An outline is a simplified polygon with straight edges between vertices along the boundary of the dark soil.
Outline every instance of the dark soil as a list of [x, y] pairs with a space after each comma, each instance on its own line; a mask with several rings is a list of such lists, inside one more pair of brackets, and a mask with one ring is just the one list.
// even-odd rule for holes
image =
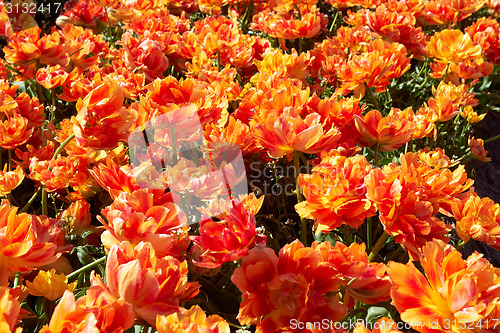
[[[474, 180], [474, 188], [480, 197], [488, 197], [497, 203], [500, 203], [500, 139], [485, 144], [485, 148], [488, 152], [488, 156], [493, 160], [489, 162], [482, 162], [476, 159], [467, 164], [468, 171], [474, 170], [475, 175]], [[494, 111], [489, 111], [486, 116], [474, 129], [474, 137], [478, 138], [487, 139], [500, 134], [500, 114]], [[475, 251], [482, 253], [496, 267], [500, 267], [500, 251], [492, 248], [486, 245], [482, 242], [475, 241], [471, 239], [461, 251], [464, 256], [468, 256]]]

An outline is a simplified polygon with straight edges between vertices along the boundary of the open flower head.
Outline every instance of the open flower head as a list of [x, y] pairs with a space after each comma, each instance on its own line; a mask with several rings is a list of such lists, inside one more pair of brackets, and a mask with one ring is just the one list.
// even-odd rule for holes
[[167, 316], [159, 315], [156, 320], [156, 328], [159, 333], [230, 333], [230, 328], [228, 324], [224, 319], [217, 315], [206, 316], [205, 312], [197, 305], [193, 305], [190, 309], [180, 308], [180, 311]]
[[26, 281], [26, 285], [28, 288], [31, 295], [38, 296], [42, 296], [52, 301], [54, 301], [58, 298], [62, 296], [66, 290], [72, 292], [75, 290], [78, 280], [68, 285], [68, 278], [63, 274], [57, 274], [55, 269], [51, 269], [50, 271], [39, 271], [37, 276], [34, 278], [33, 282]]
[[456, 227], [457, 234], [463, 241], [467, 242], [472, 238], [477, 241], [481, 241], [496, 249], [500, 249], [500, 205], [487, 197], [481, 198], [472, 190], [455, 199], [452, 208], [455, 218], [457, 222]]
[[495, 332], [499, 329], [497, 325], [490, 325], [486, 328], [484, 324], [498, 318], [500, 287], [500, 270], [494, 267], [477, 253], [473, 254], [466, 260], [462, 259], [462, 254], [450, 245], [438, 240], [434, 240], [423, 247], [420, 262], [424, 272], [419, 271], [411, 261], [405, 265], [400, 263], [390, 262], [388, 266], [388, 272], [392, 282], [391, 297], [403, 321], [410, 323], [421, 323], [420, 332], [453, 332], [459, 333], [472, 332], [467, 328], [483, 325], [481, 332]]

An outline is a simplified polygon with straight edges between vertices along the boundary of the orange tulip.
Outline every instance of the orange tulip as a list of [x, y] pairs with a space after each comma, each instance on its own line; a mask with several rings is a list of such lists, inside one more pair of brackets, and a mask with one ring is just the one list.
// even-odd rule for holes
[[[329, 263], [323, 261], [319, 250], [304, 246], [297, 240], [292, 243], [284, 246], [281, 250], [278, 258], [272, 249], [262, 246], [258, 246], [249, 251], [248, 255], [243, 258], [241, 266], [234, 271], [231, 280], [243, 292], [238, 319], [242, 325], [257, 325], [256, 332], [289, 332], [293, 323], [292, 319], [299, 321], [313, 321], [330, 320], [337, 321], [345, 316], [347, 309], [338, 299], [337, 293], [341, 284], [341, 279], [337, 277], [335, 268]], [[321, 332], [317, 330], [313, 332]]]
[[199, 230], [200, 236], [193, 237], [194, 247], [192, 251], [194, 255], [193, 261], [197, 266], [211, 268], [215, 268], [219, 267], [225, 262], [237, 260], [247, 255], [250, 248], [257, 244], [265, 244], [266, 237], [256, 232], [256, 221], [254, 216], [246, 210], [242, 203], [238, 201], [232, 201], [233, 206], [226, 213], [219, 217], [221, 221], [214, 221], [205, 216], [201, 222]]
[[389, 292], [391, 287], [389, 277], [385, 274], [386, 266], [382, 263], [369, 262], [365, 244], [352, 243], [349, 247], [342, 243], [338, 242], [333, 246], [328, 242], [324, 242], [320, 244], [313, 243], [312, 248], [320, 253], [323, 261], [332, 265], [337, 272], [336, 278], [340, 278], [342, 284], [346, 289], [343, 300], [349, 309], [355, 307], [355, 300], [367, 304], [373, 304], [390, 300]]
[[375, 32], [379, 35], [385, 37], [388, 41], [402, 43], [415, 57], [423, 58], [426, 44], [426, 39], [421, 27], [415, 27], [416, 21], [415, 16], [408, 12], [404, 12], [390, 11], [384, 3], [383, 5], [377, 7], [375, 11], [366, 11], [366, 24]]
[[3, 171], [0, 170], [0, 196], [4, 196], [10, 193], [14, 189], [21, 184], [24, 179], [25, 175], [21, 166], [17, 166], [15, 170], [11, 171], [7, 171], [7, 163], [4, 167]]
[[79, 69], [86, 70], [90, 68], [99, 61], [99, 54], [109, 54], [109, 44], [103, 39], [103, 35], [95, 35], [91, 29], [86, 29], [80, 26], [70, 24], [62, 25], [62, 29], [61, 33], [65, 39], [65, 43], [70, 59], [70, 63]]
[[124, 301], [132, 306], [137, 319], [144, 320], [154, 327], [156, 323], [157, 314], [168, 315], [178, 311], [180, 303], [184, 302], [195, 296], [198, 292], [199, 285], [195, 282], [187, 282], [187, 261], [181, 262], [172, 257], [158, 258], [152, 246], [148, 243], [139, 243], [135, 248], [128, 242], [123, 242], [112, 247], [108, 254], [106, 266], [106, 284], [104, 284], [99, 276], [93, 276], [91, 280], [91, 286], [102, 292], [107, 299]]
[[484, 53], [489, 59], [493, 64], [500, 65], [500, 47], [498, 43], [500, 31], [500, 25], [495, 19], [482, 17], [474, 23], [467, 27], [465, 31], [470, 36], [475, 45], [480, 45]]
[[122, 90], [117, 83], [106, 81], [93, 89], [84, 99], [77, 102], [76, 107], [78, 112], [77, 116], [70, 119], [73, 124], [73, 130], [76, 136], [76, 140], [79, 145], [97, 149], [110, 148], [115, 148], [118, 141], [127, 139], [129, 130], [133, 122], [133, 115], [130, 110], [122, 107], [124, 100], [124, 95]]
[[58, 298], [62, 296], [67, 289], [70, 293], [74, 291], [78, 282], [76, 281], [70, 284], [66, 283], [68, 282], [67, 277], [63, 274], [56, 274], [56, 269], [52, 269], [49, 271], [39, 271], [37, 276], [34, 278], [33, 282], [26, 281], [26, 285], [28, 288], [31, 295], [38, 296], [42, 296], [52, 301], [54, 301]]
[[[304, 4], [298, 4], [297, 7], [299, 10], [294, 9], [289, 12], [265, 10], [260, 12], [253, 17], [253, 22], [251, 26], [252, 30], [258, 30], [266, 33], [270, 36], [276, 38], [289, 39], [291, 40], [303, 37], [304, 38], [311, 38], [317, 35], [320, 31], [324, 29], [328, 21], [325, 15], [320, 12], [316, 5], [308, 6]], [[297, 14], [300, 19], [297, 19]]]
[[407, 50], [402, 44], [385, 42], [380, 39], [375, 39], [367, 45], [366, 51], [360, 54], [352, 53], [351, 54], [338, 74], [338, 80], [342, 83], [337, 92], [343, 95], [353, 91], [356, 98], [363, 97], [365, 92], [365, 87], [375, 87], [376, 92], [385, 91], [386, 86], [390, 84], [390, 80], [402, 76], [410, 67], [410, 62], [411, 58], [407, 56]]
[[156, 321], [156, 328], [159, 333], [230, 333], [230, 328], [228, 324], [224, 319], [217, 315], [206, 316], [205, 312], [197, 305], [194, 305], [188, 310], [181, 308], [179, 312], [167, 316], [163, 315], [158, 315]]
[[301, 174], [298, 179], [299, 185], [303, 190], [305, 201], [296, 205], [295, 209], [302, 218], [315, 219], [315, 228], [316, 232], [328, 233], [344, 223], [356, 228], [362, 224], [366, 218], [375, 215], [376, 208], [366, 197], [366, 188], [363, 179], [369, 174], [371, 167], [363, 155], [357, 155], [349, 158], [342, 156], [325, 156], [320, 164], [314, 167], [312, 175]]
[[62, 15], [58, 18], [58, 25], [63, 26], [69, 23], [78, 26], [82, 26], [88, 28], [97, 28], [99, 23], [107, 23], [107, 21], [103, 7], [98, 6], [93, 0], [81, 0], [74, 4], [65, 4], [65, 10]]
[[36, 78], [37, 82], [41, 85], [47, 89], [51, 89], [53, 88], [62, 86], [66, 84], [66, 82], [76, 79], [76, 71], [69, 73], [63, 70], [59, 64], [55, 66], [50, 66], [41, 68], [37, 71]]
[[298, 54], [296, 50], [292, 50], [291, 54], [287, 54], [279, 49], [268, 49], [263, 56], [262, 61], [256, 61], [256, 65], [258, 69], [258, 73], [254, 74], [250, 80], [254, 84], [260, 81], [266, 81], [270, 78], [294, 78], [303, 80], [311, 75], [307, 69], [311, 63], [312, 59], [309, 52]]
[[69, 207], [62, 212], [61, 213], [58, 218], [65, 224], [69, 231], [76, 234], [81, 235], [86, 231], [93, 231], [95, 228], [95, 226], [91, 225], [91, 221], [90, 204], [85, 200], [76, 200], [71, 203]]
[[463, 241], [467, 242], [472, 238], [478, 241], [481, 241], [496, 249], [500, 249], [500, 205], [487, 197], [481, 198], [472, 190], [455, 199], [453, 203], [452, 210], [456, 221], [456, 228], [457, 234]]
[[472, 106], [476, 106], [477, 101], [474, 97], [474, 93], [469, 93], [469, 86], [464, 84], [456, 86], [451, 83], [446, 83], [442, 81], [437, 88], [437, 89], [433, 87], [433, 92], [434, 98], [429, 99], [428, 103], [429, 107], [436, 115], [438, 121], [448, 121], [458, 114], [461, 107]]
[[132, 193], [124, 192], [119, 195], [111, 205], [102, 210], [102, 214], [104, 219], [100, 216], [97, 217], [107, 230], [101, 235], [101, 241], [108, 251], [114, 245], [126, 240], [135, 245], [143, 241], [149, 242], [155, 250], [156, 255], [160, 257], [171, 256], [183, 261], [183, 255], [190, 244], [187, 233], [189, 229], [186, 225], [186, 217], [182, 211], [173, 203], [167, 203], [163, 205], [154, 205], [153, 200], [153, 194], [144, 189], [139, 189]]
[[468, 142], [471, 152], [471, 154], [479, 160], [483, 162], [487, 162], [491, 161], [491, 157], [487, 157], [488, 152], [484, 149], [484, 141], [481, 139], [476, 139], [472, 137], [473, 138], [469, 138]]
[[421, 332], [431, 332], [436, 331], [443, 332], [458, 333], [475, 331], [492, 333], [498, 331], [498, 324], [494, 320], [498, 318], [500, 287], [500, 271], [476, 253], [471, 255], [466, 261], [456, 249], [438, 240], [425, 244], [420, 260], [425, 276], [411, 261], [406, 265], [389, 261], [388, 272], [392, 283], [391, 296], [394, 304], [401, 315], [401, 319], [408, 323], [419, 323], [417, 329]]
[[424, 3], [424, 7], [422, 13], [426, 20], [426, 23], [434, 25], [454, 25], [458, 22], [461, 21], [470, 16], [484, 6], [486, 2], [485, 0], [467, 0], [463, 1], [451, 0], [432, 0]]
[[381, 113], [377, 110], [370, 111], [363, 117], [356, 115], [354, 117], [356, 128], [360, 135], [358, 140], [362, 145], [370, 147], [378, 144], [380, 151], [392, 151], [398, 148], [411, 139], [414, 126], [406, 117], [403, 117], [403, 112], [398, 112], [399, 110], [393, 109], [388, 117], [383, 117]]
[[294, 151], [298, 151], [310, 154], [314, 154], [333, 147], [338, 141], [340, 137], [340, 133], [336, 127], [331, 127], [327, 129], [321, 116], [316, 113], [312, 113], [302, 116], [296, 108], [289, 107], [283, 110], [282, 113], [275, 112], [269, 113], [264, 123], [256, 125], [252, 133], [262, 147], [267, 148], [270, 156], [274, 158], [278, 158], [286, 155], [289, 161]]
[[216, 84], [212, 85], [192, 79], [182, 79], [178, 80], [171, 76], [162, 80], [158, 79], [146, 86], [147, 91], [146, 95], [147, 99], [141, 101], [141, 106], [145, 105], [145, 110], [151, 111], [150, 115], [157, 114], [164, 114], [174, 109], [184, 108], [194, 108], [197, 112], [202, 125], [213, 122], [222, 127], [226, 123], [228, 115], [227, 109], [228, 103], [226, 94], [222, 86]]
[[62, 235], [58, 226], [58, 221], [54, 219], [47, 219], [43, 220], [36, 216], [29, 215], [25, 213], [17, 214], [17, 207], [12, 207], [7, 200], [2, 200], [0, 208], [0, 229], [3, 230], [0, 240], [0, 285], [6, 285], [9, 276], [9, 272], [28, 272], [37, 267], [53, 263], [60, 255], [57, 250], [63, 250], [59, 239]]
[[259, 150], [253, 139], [249, 126], [233, 116], [229, 116], [227, 124], [223, 127], [220, 127], [210, 123], [205, 126], [204, 131], [205, 136], [209, 142], [214, 143], [219, 142], [235, 144], [240, 147], [241, 151], [244, 156], [250, 156]]
[[43, 326], [40, 333], [90, 332], [95, 333], [100, 332], [105, 333], [122, 332], [133, 326], [134, 320], [134, 315], [131, 306], [121, 300], [117, 301], [109, 300], [101, 293], [96, 293], [95, 287], [91, 287], [87, 292], [87, 294], [76, 301], [73, 292], [65, 291], [60, 301], [56, 307], [48, 325]]
[[132, 71], [136, 70], [140, 73], [145, 74], [146, 82], [151, 82], [157, 78], [164, 78], [163, 72], [168, 68], [169, 64], [168, 59], [163, 52], [160, 46], [160, 43], [145, 37], [139, 38], [133, 37], [129, 32], [125, 32], [122, 36], [121, 46], [123, 44], [123, 59], [129, 69]]
[[429, 56], [436, 59], [436, 61], [444, 63], [459, 63], [467, 60], [471, 60], [480, 57], [482, 53], [481, 47], [478, 45], [474, 45], [470, 36], [461, 32], [460, 30], [452, 30], [446, 29], [434, 34], [427, 45], [427, 52]]
[[[117, 199], [122, 192], [132, 193], [137, 190], [142, 189], [136, 182], [129, 164], [120, 166], [108, 155], [103, 163], [100, 163], [91, 170], [89, 170], [90, 174], [96, 179], [100, 186], [101, 186], [108, 191], [113, 199]], [[165, 189], [148, 189], [148, 192], [153, 193], [153, 199], [154, 205], [162, 205], [168, 202], [173, 202], [171, 193], [165, 193]]]
[[479, 122], [483, 120], [486, 115], [486, 113], [479, 115], [475, 112], [471, 105], [469, 105], [461, 109], [460, 115], [467, 120], [467, 122], [471, 124]]
[[452, 229], [436, 216], [438, 212], [450, 216], [453, 198], [469, 188], [472, 184], [472, 180], [468, 179], [465, 171], [462, 165], [453, 172], [446, 168], [438, 168], [420, 160], [416, 153], [408, 153], [401, 156], [401, 166], [393, 163], [386, 166], [382, 169], [375, 169], [366, 177], [367, 198], [373, 201], [379, 211], [380, 220], [388, 234], [395, 237], [396, 242], [401, 243], [409, 252], [411, 258], [417, 258], [421, 247], [428, 241], [435, 239], [448, 240], [447, 233]]
[[22, 328], [20, 327], [16, 328], [16, 326], [20, 320], [20, 316], [26, 314], [24, 310], [21, 309], [20, 303], [24, 297], [21, 295], [21, 291], [20, 287], [13, 289], [9, 288], [5, 286], [0, 286], [0, 331], [7, 333], [22, 333]]
[[15, 113], [11, 118], [9, 115], [8, 119], [1, 123], [0, 124], [0, 146], [5, 149], [13, 149], [23, 144], [29, 140], [34, 130], [28, 128], [28, 120], [22, 116]]
[[30, 178], [36, 181], [40, 181], [43, 185], [45, 185], [48, 192], [52, 192], [59, 189], [63, 189], [75, 183], [74, 176], [79, 167], [79, 160], [76, 158], [59, 156], [56, 160], [52, 160], [39, 161], [35, 156], [31, 161], [29, 168], [30, 172], [29, 177]]

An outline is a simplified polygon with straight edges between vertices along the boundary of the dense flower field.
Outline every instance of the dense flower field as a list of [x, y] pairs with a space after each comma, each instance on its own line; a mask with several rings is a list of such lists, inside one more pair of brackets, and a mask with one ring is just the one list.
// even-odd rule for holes
[[[0, 169], [0, 332], [9, 332], [355, 332], [500, 332], [500, 270], [477, 252], [464, 259], [459, 251], [472, 238], [500, 251], [500, 204], [474, 193], [472, 174], [466, 172], [465, 163], [474, 158], [489, 162], [483, 139], [472, 137], [472, 124], [481, 121], [488, 112], [498, 112], [500, 72], [500, 2], [496, 0], [174, 0], [72, 0], [64, 4], [27, 0], [0, 1]], [[56, 25], [47, 24], [49, 16], [57, 17]]]

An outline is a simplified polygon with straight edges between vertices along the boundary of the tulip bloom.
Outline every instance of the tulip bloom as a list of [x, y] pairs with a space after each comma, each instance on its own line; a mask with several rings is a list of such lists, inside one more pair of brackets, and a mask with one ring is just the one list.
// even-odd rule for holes
[[[252, 29], [261, 31], [266, 33], [271, 37], [284, 39], [311, 38], [317, 35], [320, 31], [324, 29], [328, 21], [325, 15], [320, 12], [316, 5], [308, 6], [301, 3], [296, 6], [300, 11], [298, 12], [294, 9], [290, 12], [277, 11], [268, 9], [260, 12], [253, 17]], [[297, 13], [300, 17], [300, 19], [296, 18]]]
[[167, 315], [178, 311], [180, 303], [187, 301], [198, 293], [199, 283], [187, 281], [187, 261], [181, 262], [170, 256], [160, 258], [158, 257], [150, 243], [140, 243], [135, 247], [126, 241], [112, 246], [109, 252], [106, 265], [106, 285], [99, 276], [93, 276], [91, 280], [91, 286], [105, 295], [107, 299], [124, 301], [132, 306], [137, 319], [144, 320], [154, 327], [158, 314]]
[[57, 225], [58, 221], [54, 219], [41, 219], [25, 213], [17, 214], [17, 207], [12, 207], [7, 200], [2, 200], [0, 207], [0, 229], [2, 233], [0, 240], [0, 285], [6, 285], [9, 276], [9, 272], [28, 272], [37, 267], [43, 266], [55, 262], [59, 255], [56, 250], [61, 249], [58, 238], [61, 234]]
[[79, 166], [79, 160], [76, 158], [60, 156], [56, 159], [40, 161], [35, 157], [32, 159], [29, 167], [30, 171], [29, 177], [34, 180], [39, 181], [44, 185], [45, 185], [48, 192], [52, 192], [75, 184], [74, 176]]
[[257, 244], [265, 244], [266, 237], [257, 233], [255, 229], [256, 225], [256, 221], [254, 215], [247, 211], [242, 203], [236, 201], [232, 201], [233, 205], [223, 216], [219, 216], [221, 221], [214, 221], [205, 217], [200, 223], [199, 231], [200, 235], [192, 238], [195, 246], [192, 251], [195, 254], [193, 260], [196, 265], [202, 267], [214, 268], [219, 267], [225, 262], [237, 260], [247, 255], [250, 248]]
[[395, 112], [385, 117], [377, 110], [372, 110], [365, 115], [364, 118], [358, 115], [354, 117], [356, 128], [361, 136], [357, 139], [365, 146], [371, 147], [375, 145], [379, 146], [380, 151], [392, 151], [398, 148], [411, 139], [414, 126], [410, 121], [399, 112]]
[[491, 333], [498, 331], [498, 325], [495, 321], [498, 317], [500, 289], [500, 271], [476, 253], [471, 255], [467, 260], [463, 260], [461, 254], [453, 247], [437, 240], [426, 244], [422, 249], [420, 260], [425, 276], [411, 261], [406, 265], [389, 261], [388, 272], [392, 282], [391, 297], [403, 321], [423, 325], [419, 328], [419, 332], [430, 332], [434, 331], [459, 333], [472, 332], [468, 327], [480, 328], [476, 331]]
[[170, 202], [163, 205], [154, 205], [153, 198], [153, 194], [144, 189], [138, 189], [132, 193], [124, 192], [119, 195], [111, 205], [102, 210], [103, 219], [100, 215], [96, 218], [103, 224], [106, 230], [101, 234], [101, 241], [108, 251], [112, 246], [126, 240], [136, 245], [142, 241], [150, 242], [159, 257], [164, 257], [168, 255], [173, 256], [181, 260], [190, 243], [187, 233], [189, 229], [186, 225], [186, 216], [174, 203]]
[[194, 305], [189, 309], [180, 308], [179, 312], [167, 316], [163, 315], [158, 315], [156, 321], [156, 328], [159, 333], [218, 333], [230, 333], [230, 328], [228, 324], [224, 319], [217, 315], [206, 316], [205, 312], [197, 305]]
[[22, 327], [14, 328], [19, 323], [20, 319], [20, 315], [25, 315], [25, 311], [21, 309], [20, 303], [24, 297], [21, 296], [21, 291], [20, 287], [14, 288], [16, 289], [11, 289], [5, 286], [0, 286], [0, 328], [2, 332], [15, 333], [22, 333]]
[[2, 170], [4, 171], [0, 170], [0, 196], [4, 196], [10, 193], [14, 189], [21, 184], [24, 179], [25, 175], [22, 167], [17, 166], [15, 170], [11, 171], [7, 171], [7, 163]]
[[357, 155], [352, 157], [339, 156], [325, 157], [321, 163], [313, 168], [313, 175], [301, 174], [298, 179], [299, 185], [303, 190], [305, 201], [296, 205], [295, 208], [301, 217], [315, 219], [315, 231], [327, 233], [335, 229], [344, 223], [356, 228], [362, 224], [366, 218], [375, 215], [376, 208], [366, 197], [366, 187], [363, 179], [369, 174], [371, 167], [363, 155]]
[[453, 30], [445, 29], [434, 34], [427, 45], [427, 52], [429, 56], [436, 59], [436, 61], [444, 63], [459, 63], [467, 60], [471, 60], [480, 57], [482, 53], [481, 46], [473, 44], [471, 37], [467, 34], [462, 33], [460, 30]]
[[339, 300], [337, 294], [341, 284], [341, 279], [337, 276], [335, 268], [329, 263], [322, 261], [322, 257], [319, 251], [309, 247], [304, 247], [298, 240], [281, 248], [278, 258], [272, 249], [262, 246], [258, 246], [249, 251], [248, 255], [243, 258], [241, 266], [234, 271], [231, 280], [243, 292], [238, 319], [242, 325], [257, 325], [256, 332], [269, 333], [290, 331], [291, 320], [304, 321], [339, 320], [345, 316], [347, 309]]
[[58, 298], [62, 296], [67, 289], [70, 293], [74, 291], [78, 282], [78, 280], [70, 284], [67, 283], [68, 281], [67, 277], [63, 274], [56, 274], [56, 269], [52, 269], [49, 271], [39, 271], [37, 276], [34, 278], [33, 282], [26, 281], [26, 285], [28, 288], [31, 295], [38, 296], [42, 296], [52, 301], [54, 301]]
[[418, 258], [422, 245], [434, 239], [449, 240], [445, 235], [451, 230], [451, 226], [447, 225], [436, 216], [439, 212], [451, 217], [451, 207], [454, 197], [468, 189], [472, 185], [472, 181], [468, 178], [462, 165], [454, 171], [444, 168], [432, 167], [418, 158], [418, 154], [408, 153], [401, 156], [401, 166], [394, 163], [385, 166], [381, 169], [374, 169], [366, 178], [367, 198], [374, 202], [379, 212], [380, 220], [388, 234], [395, 237], [396, 242], [401, 243], [409, 252], [411, 258]]
[[86, 295], [76, 301], [73, 292], [65, 291], [60, 301], [56, 307], [49, 323], [42, 328], [40, 333], [93, 332], [109, 333], [122, 332], [133, 326], [134, 320], [134, 315], [131, 306], [122, 300], [115, 301], [108, 298], [102, 293], [96, 292], [96, 287], [90, 287], [87, 291]]
[[22, 116], [15, 113], [13, 116], [8, 116], [8, 119], [3, 122], [0, 122], [0, 146], [5, 149], [13, 149], [23, 144], [29, 140], [34, 130], [28, 128], [28, 120]]
[[338, 275], [335, 277], [341, 279], [341, 283], [346, 289], [343, 299], [348, 308], [353, 308], [356, 300], [366, 304], [373, 304], [390, 300], [389, 292], [391, 287], [389, 277], [385, 274], [386, 266], [382, 263], [370, 262], [366, 251], [366, 247], [364, 243], [360, 244], [352, 243], [349, 247], [342, 243], [338, 242], [333, 246], [328, 242], [324, 242], [320, 244], [313, 243], [312, 248], [320, 253], [323, 261], [332, 265], [336, 270]]
[[487, 157], [488, 152], [485, 150], [484, 145], [484, 141], [481, 139], [476, 139], [472, 137], [473, 138], [469, 138], [468, 143], [471, 150], [471, 154], [479, 160], [483, 162], [487, 162], [491, 161], [491, 157]]
[[55, 66], [50, 66], [41, 68], [37, 71], [36, 78], [37, 82], [41, 85], [47, 89], [51, 89], [57, 87], [63, 86], [69, 81], [73, 80], [77, 77], [76, 71], [69, 73], [64, 70], [59, 64]]
[[254, 129], [253, 135], [259, 140], [259, 144], [268, 150], [269, 155], [274, 158], [278, 158], [285, 155], [290, 160], [294, 151], [304, 152], [310, 154], [318, 153], [326, 149], [334, 146], [338, 141], [340, 137], [340, 133], [336, 127], [331, 127], [327, 129], [321, 116], [316, 113], [311, 113], [302, 117], [297, 109], [291, 107], [285, 109], [282, 113], [274, 112], [270, 113], [264, 123], [256, 125]]
[[472, 238], [478, 241], [481, 241], [494, 248], [500, 251], [500, 205], [487, 197], [481, 198], [472, 190], [454, 200], [452, 208], [453, 214], [456, 220], [456, 228], [457, 234], [463, 241], [467, 242]]
[[399, 77], [409, 70], [411, 57], [407, 57], [407, 51], [404, 45], [397, 43], [391, 43], [385, 42], [380, 39], [375, 39], [367, 45], [366, 51], [359, 53], [351, 53], [349, 57], [342, 67], [338, 74], [338, 79], [341, 83], [341, 87], [337, 89], [338, 93], [345, 95], [352, 91], [357, 98], [363, 97], [365, 93], [365, 87], [369, 88], [374, 87], [376, 92], [380, 92], [385, 91], [386, 86], [390, 84], [390, 80]]

